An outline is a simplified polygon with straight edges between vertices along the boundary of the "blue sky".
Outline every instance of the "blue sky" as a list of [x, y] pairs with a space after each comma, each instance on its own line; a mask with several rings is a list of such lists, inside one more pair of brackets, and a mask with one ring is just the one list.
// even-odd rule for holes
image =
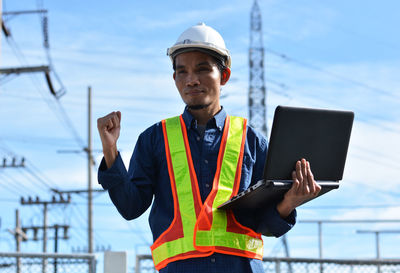
[[[0, 249], [10, 251], [15, 248], [13, 239], [5, 229], [14, 227], [14, 210], [18, 207], [23, 218], [23, 225], [42, 224], [40, 208], [20, 206], [19, 196], [39, 195], [43, 200], [51, 198], [49, 186], [64, 190], [85, 188], [87, 184], [86, 162], [84, 153], [60, 153], [61, 150], [80, 150], [87, 140], [86, 90], [89, 85], [93, 87], [93, 120], [115, 110], [122, 111], [122, 128], [119, 144], [124, 160], [128, 162], [139, 133], [163, 118], [179, 114], [184, 108], [173, 82], [171, 64], [165, 51], [187, 27], [203, 21], [220, 32], [232, 54], [232, 81], [224, 87], [222, 103], [230, 114], [247, 117], [249, 23], [252, 1], [75, 1], [45, 1], [42, 8], [48, 9], [50, 52], [54, 67], [67, 91], [58, 103], [51, 97], [42, 74], [28, 75], [2, 79], [0, 87], [0, 111], [2, 126], [0, 133], [0, 158], [26, 157], [28, 169], [0, 169], [0, 186], [1, 218]], [[279, 104], [300, 106], [351, 110], [356, 113], [344, 178], [339, 189], [298, 209], [298, 220], [319, 219], [399, 219], [400, 135], [400, 46], [398, 1], [338, 1], [288, 0], [284, 1], [259, 1], [262, 13], [266, 84], [267, 88], [268, 125], [271, 125], [274, 108]], [[136, 252], [147, 253], [151, 238], [147, 222], [147, 214], [134, 221], [126, 222], [111, 205], [106, 193], [95, 197], [94, 216], [96, 245], [111, 245], [113, 250], [128, 250], [131, 256]], [[38, 14], [4, 18], [18, 48], [11, 46], [2, 36], [1, 67], [47, 64], [47, 59], [42, 44], [43, 39]], [[358, 229], [400, 229], [400, 224], [325, 224], [324, 229], [324, 256], [333, 258], [354, 257], [372, 258], [375, 254], [373, 235], [355, 234]], [[60, 245], [62, 251], [68, 252], [86, 244], [86, 210], [84, 197], [73, 195], [73, 205], [50, 208], [49, 223], [70, 223], [72, 239]], [[299, 223], [288, 235], [291, 254], [297, 257], [318, 257], [317, 227], [313, 224]], [[395, 258], [400, 234], [382, 234], [381, 256]], [[15, 1], [3, 0], [4, 11], [29, 10], [38, 8], [36, 1], [26, 0]], [[266, 238], [266, 255], [278, 256], [283, 254], [279, 240]], [[21, 246], [24, 251], [41, 251], [41, 243], [29, 242]], [[76, 135], [63, 123], [61, 111], [65, 111], [76, 130]], [[94, 123], [93, 128], [94, 149], [102, 149]], [[102, 153], [95, 153], [96, 163], [100, 162]], [[42, 178], [33, 177], [29, 171]]]

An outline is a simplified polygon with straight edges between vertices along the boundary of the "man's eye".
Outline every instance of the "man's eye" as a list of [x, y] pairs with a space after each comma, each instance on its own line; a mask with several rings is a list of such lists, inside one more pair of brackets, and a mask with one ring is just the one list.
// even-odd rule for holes
[[211, 70], [207, 67], [201, 67], [200, 66], [199, 71], [209, 71]]
[[182, 70], [177, 71], [178, 74], [183, 74], [187, 72], [183, 70]]

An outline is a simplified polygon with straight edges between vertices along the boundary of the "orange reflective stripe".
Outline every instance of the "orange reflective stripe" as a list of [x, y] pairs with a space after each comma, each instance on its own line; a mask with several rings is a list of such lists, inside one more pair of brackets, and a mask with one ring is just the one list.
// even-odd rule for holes
[[194, 247], [192, 241], [196, 219], [201, 207], [201, 201], [194, 169], [190, 153], [185, 125], [182, 118], [176, 117], [162, 121], [165, 148], [168, 170], [174, 202], [174, 218], [168, 229], [161, 234], [151, 247], [153, 259], [156, 269], [158, 270], [164, 267], [170, 262], [177, 260], [195, 257], [207, 256], [213, 254], [208, 252], [204, 253], [198, 252]]
[[[195, 230], [199, 229], [202, 230], [207, 230], [211, 229], [213, 215], [212, 212], [212, 206], [210, 205], [214, 199], [216, 195], [218, 186], [218, 180], [220, 175], [222, 162], [225, 150], [227, 139], [230, 123], [230, 116], [227, 116], [225, 120], [224, 128], [221, 140], [220, 147], [217, 159], [217, 163], [216, 172], [214, 177], [212, 190], [206, 199], [202, 208], [200, 215], [197, 220], [195, 227]], [[201, 250], [204, 249], [200, 246], [196, 246], [197, 249]], [[194, 236], [193, 240], [195, 245], [196, 238]]]
[[[175, 239], [183, 237], [183, 233], [182, 226], [181, 216], [179, 212], [179, 205], [176, 190], [175, 178], [173, 170], [170, 152], [167, 135], [166, 128], [166, 122], [164, 119], [162, 122], [162, 126], [164, 138], [164, 145], [165, 147], [167, 164], [171, 187], [172, 194], [174, 203], [174, 218], [171, 223], [167, 230], [164, 231], [151, 246], [151, 250], [155, 249], [163, 243], [169, 241], [175, 240]], [[173, 233], [169, 232], [173, 229]], [[178, 227], [175, 226], [178, 225]]]
[[[153, 244], [152, 248], [156, 247], [164, 242], [173, 240], [179, 238], [183, 237], [182, 225], [182, 221], [181, 216], [179, 212], [179, 204], [177, 196], [175, 179], [170, 152], [168, 141], [168, 138], [164, 137], [166, 156], [168, 171], [170, 179], [171, 188], [174, 204], [174, 218], [171, 224], [167, 230], [163, 232]], [[162, 122], [162, 127], [164, 136], [166, 136], [166, 130], [165, 119]], [[173, 233], [169, 232], [173, 229]]]
[[254, 258], [262, 259], [263, 251], [263, 245], [261, 235], [246, 227], [237, 222], [232, 212], [217, 209], [218, 206], [237, 193], [240, 182], [244, 147], [246, 132], [246, 120], [236, 117], [231, 117], [231, 120], [224, 126], [228, 133], [224, 132], [223, 140], [221, 142], [221, 151], [218, 158], [218, 165], [212, 191], [204, 203], [202, 211], [195, 226], [195, 235], [194, 242], [196, 249], [203, 251], [211, 250], [217, 252]]
[[237, 222], [232, 211], [218, 210], [217, 206], [238, 192], [240, 183], [247, 124], [245, 119], [227, 116], [221, 141], [217, 161], [217, 166], [212, 189], [203, 205], [201, 201], [199, 187], [193, 163], [185, 124], [181, 116], [168, 119], [162, 121], [162, 125], [167, 163], [174, 204], [174, 218], [170, 226], [157, 239], [151, 247], [155, 268], [159, 270], [171, 262], [183, 259], [208, 256], [215, 252], [252, 258], [261, 259], [263, 254], [263, 245], [261, 235]]

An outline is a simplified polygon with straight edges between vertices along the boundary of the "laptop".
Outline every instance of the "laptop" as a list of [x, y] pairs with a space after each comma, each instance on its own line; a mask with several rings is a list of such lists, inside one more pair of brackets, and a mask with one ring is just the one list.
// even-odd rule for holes
[[[339, 181], [342, 180], [349, 143], [354, 117], [354, 113], [350, 111], [344, 111], [278, 106], [275, 111], [263, 176], [263, 179], [219, 206], [222, 209], [244, 209], [259, 208], [272, 203], [276, 203], [283, 199], [284, 194], [292, 187], [292, 172], [297, 161], [304, 157], [309, 162], [315, 181], [322, 187], [318, 197], [330, 191], [339, 187]], [[313, 199], [304, 202], [303, 204]]]

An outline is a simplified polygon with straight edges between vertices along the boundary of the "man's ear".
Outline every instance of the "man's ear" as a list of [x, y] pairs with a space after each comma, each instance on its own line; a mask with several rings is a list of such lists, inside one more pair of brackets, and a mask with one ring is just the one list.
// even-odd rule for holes
[[221, 85], [225, 85], [228, 81], [230, 77], [231, 73], [231, 72], [230, 68], [226, 67], [228, 68], [225, 68], [223, 72], [221, 74]]
[[174, 81], [176, 77], [176, 72], [174, 70], [173, 77]]

